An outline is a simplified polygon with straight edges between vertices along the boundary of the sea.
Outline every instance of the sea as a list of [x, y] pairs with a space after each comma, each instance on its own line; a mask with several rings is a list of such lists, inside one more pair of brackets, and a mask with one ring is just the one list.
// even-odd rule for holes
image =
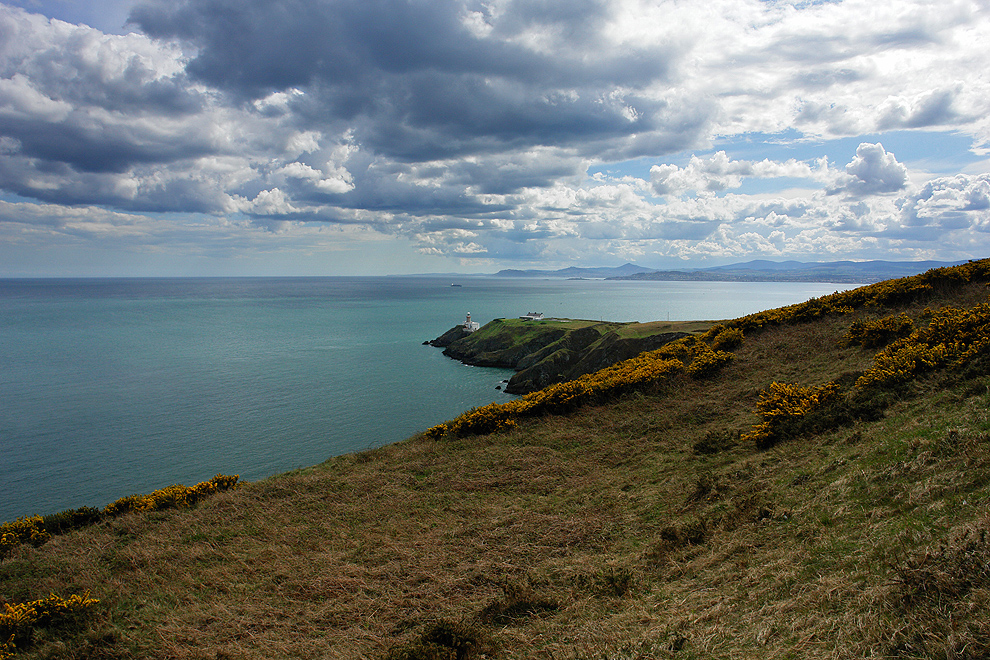
[[252, 481], [325, 461], [332, 457], [394, 443], [479, 405], [512, 399], [499, 388], [512, 371], [467, 366], [443, 356], [440, 349], [422, 344], [464, 321], [467, 313], [482, 325], [492, 319], [541, 312], [548, 316], [612, 321], [721, 320], [798, 302], [855, 286], [821, 283], [661, 282], [444, 276], [406, 277], [71, 279], [0, 279], [0, 522], [84, 506], [101, 507], [118, 498], [175, 484], [192, 485], [221, 473]]

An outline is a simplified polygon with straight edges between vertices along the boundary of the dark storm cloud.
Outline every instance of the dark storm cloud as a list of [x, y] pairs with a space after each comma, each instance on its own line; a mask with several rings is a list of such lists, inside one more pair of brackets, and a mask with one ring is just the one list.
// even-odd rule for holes
[[[0, 188], [25, 197], [52, 203], [72, 205], [110, 205], [118, 209], [137, 212], [179, 212], [212, 213], [224, 207], [226, 199], [213, 182], [203, 178], [183, 177], [160, 181], [152, 186], [135, 185], [134, 179], [128, 176], [108, 176], [103, 173], [79, 172], [62, 163], [52, 163], [35, 159], [11, 158], [0, 158]], [[38, 186], [34, 183], [44, 179], [48, 185]]]
[[[666, 75], [668, 54], [661, 48], [625, 53], [588, 53], [607, 10], [605, 3], [586, 0], [564, 4], [544, 2], [506, 3], [494, 18], [483, 4], [475, 2], [478, 21], [485, 21], [484, 35], [473, 34], [464, 21], [471, 4], [418, 0], [291, 0], [275, 3], [258, 0], [188, 0], [184, 2], [151, 1], [140, 4], [132, 12], [131, 21], [151, 37], [180, 39], [196, 45], [200, 53], [189, 63], [188, 72], [215, 86], [255, 98], [277, 90], [320, 83], [344, 87], [380, 76], [430, 70], [486, 76], [503, 76], [542, 85], [642, 85]], [[539, 53], [514, 42], [529, 30], [547, 31], [562, 49]]]
[[16, 137], [20, 144], [20, 153], [27, 157], [40, 159], [55, 164], [65, 164], [80, 172], [123, 172], [136, 165], [155, 163], [161, 164], [204, 155], [212, 150], [203, 140], [168, 134], [160, 134], [145, 127], [108, 125], [71, 112], [54, 132], [50, 123], [29, 118], [5, 117], [0, 112], [0, 134]]
[[[663, 103], [635, 92], [664, 79], [676, 54], [668, 45], [609, 50], [595, 48], [598, 29], [608, 12], [604, 3], [587, 1], [566, 4], [544, 2], [508, 3], [494, 16], [483, 5], [401, 0], [359, 0], [271, 2], [264, 0], [199, 0], [180, 3], [151, 1], [137, 6], [132, 15], [132, 22], [153, 37], [184, 40], [198, 50], [186, 69], [190, 75], [243, 100], [259, 99], [278, 91], [302, 87], [308, 94], [292, 109], [313, 124], [330, 125], [335, 119], [357, 127], [359, 140], [379, 153], [411, 161], [443, 158], [478, 151], [497, 151], [534, 144], [563, 146], [592, 138], [618, 138], [656, 130]], [[708, 114], [702, 112], [691, 136], [696, 137]]]

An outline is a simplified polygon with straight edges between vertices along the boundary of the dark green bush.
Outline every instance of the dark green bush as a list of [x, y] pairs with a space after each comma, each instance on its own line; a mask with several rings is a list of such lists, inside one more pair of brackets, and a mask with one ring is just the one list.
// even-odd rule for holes
[[468, 624], [441, 620], [428, 626], [418, 638], [409, 643], [392, 648], [385, 656], [385, 660], [469, 660], [486, 654], [490, 649], [486, 637], [481, 630]]
[[42, 516], [42, 527], [52, 536], [61, 534], [84, 527], [99, 521], [102, 517], [99, 509], [91, 507], [82, 507]]
[[485, 623], [500, 625], [507, 625], [520, 622], [527, 618], [545, 613], [556, 612], [560, 607], [557, 601], [550, 597], [538, 594], [531, 585], [512, 582], [507, 582], [502, 584], [503, 595], [486, 606], [479, 615], [480, 620]]
[[911, 318], [903, 313], [897, 316], [890, 316], [873, 320], [855, 321], [839, 343], [846, 346], [853, 346], [858, 345], [867, 348], [876, 348], [885, 346], [897, 339], [910, 335], [914, 329], [914, 324]]

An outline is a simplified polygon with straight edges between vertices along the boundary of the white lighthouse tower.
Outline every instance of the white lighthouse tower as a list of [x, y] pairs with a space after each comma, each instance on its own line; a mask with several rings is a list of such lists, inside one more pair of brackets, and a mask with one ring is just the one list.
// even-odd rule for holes
[[480, 323], [471, 321], [471, 315], [468, 311], [463, 327], [466, 332], [471, 333], [477, 331], [480, 327]]

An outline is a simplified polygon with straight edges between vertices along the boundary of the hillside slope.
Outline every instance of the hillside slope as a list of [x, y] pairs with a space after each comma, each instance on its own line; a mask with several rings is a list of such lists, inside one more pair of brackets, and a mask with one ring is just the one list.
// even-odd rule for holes
[[[983, 658], [990, 656], [990, 305], [986, 305], [990, 263], [985, 261], [865, 288], [725, 323], [697, 339], [673, 344], [583, 379], [552, 386], [512, 405], [478, 410], [399, 444], [349, 456], [210, 496], [193, 508], [123, 515], [56, 536], [42, 545], [17, 544], [0, 564], [0, 598], [11, 603], [86, 593], [100, 602], [74, 616], [15, 628], [16, 657], [33, 658], [563, 658], [584, 660], [650, 658]], [[497, 421], [500, 432], [477, 432]]]

